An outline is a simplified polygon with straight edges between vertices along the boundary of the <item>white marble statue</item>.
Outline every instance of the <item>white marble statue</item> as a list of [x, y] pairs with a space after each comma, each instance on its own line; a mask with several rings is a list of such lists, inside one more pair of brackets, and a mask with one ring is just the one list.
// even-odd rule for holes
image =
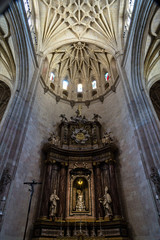
[[52, 134], [51, 132], [49, 139], [48, 138], [49, 143], [54, 144], [52, 145], [58, 146], [60, 141], [58, 136], [55, 136], [55, 135], [54, 131]]
[[106, 131], [102, 139], [102, 142], [105, 146], [105, 144], [109, 144], [113, 142], [114, 140], [111, 136], [112, 133], [110, 131], [109, 133], [107, 132]]
[[51, 194], [50, 199], [50, 203], [51, 203], [50, 207], [50, 211], [49, 216], [53, 218], [54, 218], [57, 212], [57, 200], [59, 200], [59, 198], [56, 194], [56, 190], [53, 190], [55, 191]]
[[83, 194], [81, 190], [77, 190], [77, 194], [78, 194], [77, 198], [76, 211], [81, 211], [85, 210], [85, 205], [83, 199]]
[[108, 188], [106, 185], [105, 189], [105, 193], [103, 197], [99, 199], [100, 201], [103, 205], [105, 212], [105, 217], [112, 217], [113, 215], [111, 206], [112, 200], [110, 194], [108, 192]]

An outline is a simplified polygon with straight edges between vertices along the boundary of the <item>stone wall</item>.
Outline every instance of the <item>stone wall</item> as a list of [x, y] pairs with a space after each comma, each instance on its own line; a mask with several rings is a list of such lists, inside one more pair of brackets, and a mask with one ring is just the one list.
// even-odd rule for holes
[[[120, 180], [119, 191], [122, 197], [122, 204], [123, 212], [129, 223], [130, 229], [134, 240], [156, 240], [160, 239], [160, 236], [155, 207], [152, 200], [151, 190], [144, 173], [141, 157], [137, 144], [133, 126], [129, 114], [121, 82], [120, 82], [116, 90], [116, 93], [112, 92], [105, 99], [103, 104], [99, 102], [91, 104], [89, 108], [83, 105], [82, 112], [88, 119], [92, 119], [93, 113], [98, 113], [102, 118], [100, 120], [103, 130], [110, 130], [117, 139], [117, 144], [120, 150], [118, 169], [119, 169]], [[29, 200], [30, 193], [28, 190], [28, 186], [22, 183], [26, 181], [31, 181], [35, 179], [40, 182], [43, 174], [42, 163], [44, 159], [41, 150], [43, 145], [47, 140], [50, 132], [57, 129], [58, 124], [60, 120], [59, 115], [64, 112], [68, 118], [74, 115], [77, 108], [77, 105], [72, 109], [70, 105], [62, 102], [56, 103], [54, 98], [48, 93], [44, 94], [44, 90], [39, 82], [34, 104], [32, 110], [25, 139], [19, 163], [15, 177], [12, 184], [10, 193], [6, 208], [6, 214], [4, 220], [3, 228], [1, 234], [1, 239], [10, 240], [21, 240], [23, 236]], [[28, 235], [28, 240], [35, 220], [38, 214], [38, 209], [40, 202], [40, 196], [41, 186], [36, 184], [32, 204], [31, 211], [27, 235]]]

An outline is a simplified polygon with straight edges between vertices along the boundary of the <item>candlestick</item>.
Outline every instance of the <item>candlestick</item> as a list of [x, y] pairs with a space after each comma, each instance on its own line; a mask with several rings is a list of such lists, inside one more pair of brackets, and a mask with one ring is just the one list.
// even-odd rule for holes
[[76, 219], [75, 221], [75, 225], [74, 232], [74, 236], [78, 235], [76, 233]]
[[60, 236], [63, 236], [62, 229], [62, 214], [61, 217], [61, 223], [60, 232]]
[[82, 233], [81, 228], [81, 219], [80, 222], [80, 233]]
[[69, 238], [70, 236], [69, 223], [70, 222], [67, 222], [67, 234], [66, 234]]
[[93, 226], [92, 235], [94, 238], [95, 234], [95, 231], [94, 222], [93, 220]]
[[86, 214], [85, 215], [85, 224], [86, 232], [86, 236], [89, 236], [87, 227], [87, 223]]
[[102, 236], [102, 232], [101, 225], [101, 218], [100, 221], [100, 231], [99, 236]]

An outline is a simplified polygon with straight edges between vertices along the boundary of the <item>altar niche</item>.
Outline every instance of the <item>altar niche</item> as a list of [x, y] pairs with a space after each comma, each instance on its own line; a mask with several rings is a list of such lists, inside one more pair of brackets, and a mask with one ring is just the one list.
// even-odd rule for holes
[[91, 182], [90, 184], [91, 178], [90, 180], [91, 171], [87, 169], [79, 168], [75, 168], [77, 169], [72, 169], [70, 172], [70, 212], [70, 216], [77, 215], [91, 215], [91, 190], [90, 192], [91, 186]]
[[73, 190], [72, 196], [73, 196], [72, 200], [72, 204], [73, 208], [72, 212], [84, 212], [88, 211], [89, 207], [88, 196], [88, 184], [87, 180], [83, 177], [78, 177], [74, 180], [73, 185], [73, 187], [72, 192]]

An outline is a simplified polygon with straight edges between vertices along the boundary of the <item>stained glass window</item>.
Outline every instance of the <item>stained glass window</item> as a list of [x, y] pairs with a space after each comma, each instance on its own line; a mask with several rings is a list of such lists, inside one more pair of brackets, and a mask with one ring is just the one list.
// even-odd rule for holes
[[77, 90], [78, 92], [82, 92], [83, 91], [82, 86], [82, 84], [80, 82], [77, 86]]
[[109, 72], [105, 73], [105, 80], [108, 81], [109, 79], [109, 73], [107, 73]]
[[66, 90], [67, 90], [68, 86], [68, 80], [63, 80], [63, 89]]
[[92, 89], [96, 89], [97, 88], [96, 84], [96, 80], [93, 80], [92, 83]]
[[50, 74], [50, 81], [54, 82], [55, 75], [52, 71]]

